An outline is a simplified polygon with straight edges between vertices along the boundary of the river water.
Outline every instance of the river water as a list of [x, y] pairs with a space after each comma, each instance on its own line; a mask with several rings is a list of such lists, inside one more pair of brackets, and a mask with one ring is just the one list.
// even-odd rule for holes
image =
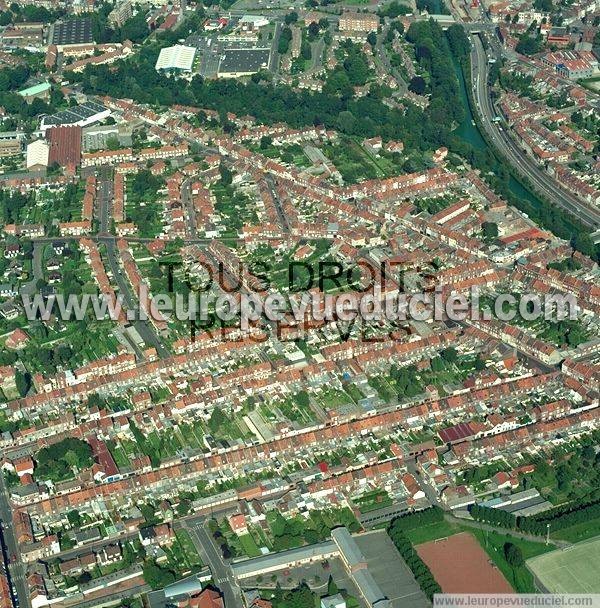
[[[463, 120], [454, 132], [478, 150], [486, 150], [488, 146], [474, 121], [473, 114], [470, 105], [463, 73], [457, 61], [453, 59], [455, 70], [459, 83], [459, 90], [461, 101], [465, 111]], [[511, 175], [508, 184], [509, 190], [518, 198], [526, 200], [530, 203], [537, 209], [543, 208], [544, 204], [538, 197]]]

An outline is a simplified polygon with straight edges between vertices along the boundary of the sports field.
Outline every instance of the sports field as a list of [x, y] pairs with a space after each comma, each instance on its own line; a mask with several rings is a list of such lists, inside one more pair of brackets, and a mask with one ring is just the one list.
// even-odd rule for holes
[[600, 593], [600, 537], [590, 541], [582, 542], [563, 550], [556, 550], [527, 560], [527, 565], [544, 589], [551, 593]]
[[435, 579], [445, 593], [513, 593], [513, 590], [501, 572], [495, 566], [472, 534], [463, 532], [444, 539], [428, 542], [416, 547], [417, 553], [430, 569]]

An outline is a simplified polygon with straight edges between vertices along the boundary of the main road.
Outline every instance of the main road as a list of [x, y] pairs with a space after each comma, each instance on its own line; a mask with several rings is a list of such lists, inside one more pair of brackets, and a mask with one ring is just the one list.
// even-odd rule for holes
[[[116, 245], [116, 237], [111, 235], [109, 236], [99, 236], [98, 241], [105, 244], [106, 250], [106, 256], [113, 278], [114, 283], [117, 285], [122, 296], [127, 311], [131, 311], [134, 315], [142, 309], [137, 298], [120, 268], [118, 258], [119, 256]], [[162, 358], [170, 356], [170, 352], [161, 339], [149, 320], [144, 320], [137, 318], [129, 320], [143, 340], [149, 346], [156, 348], [158, 355]]]
[[18, 602], [19, 608], [29, 608], [30, 604], [29, 599], [29, 593], [26, 581], [26, 567], [24, 563], [21, 559], [13, 526], [12, 513], [9, 496], [9, 492], [3, 475], [0, 471], [0, 524], [2, 528], [0, 534], [3, 546], [0, 548], [5, 554], [5, 559], [9, 560], [7, 576], [11, 587], [11, 593]]
[[536, 190], [542, 194], [555, 205], [567, 211], [578, 219], [589, 228], [598, 228], [600, 224], [600, 211], [563, 188], [531, 158], [501, 126], [492, 120], [497, 116], [492, 102], [490, 88], [488, 84], [488, 59], [479, 35], [472, 35], [471, 68], [472, 85], [476, 108], [484, 128], [493, 145], [499, 149], [513, 167], [517, 171], [527, 178]]
[[189, 533], [205, 564], [209, 565], [215, 586], [219, 588], [223, 595], [224, 603], [226, 607], [233, 606], [233, 607], [242, 606], [241, 590], [228, 564], [226, 564], [214, 543], [210, 533], [206, 529], [207, 523], [205, 518], [194, 521], [187, 520], [182, 523], [182, 527]]

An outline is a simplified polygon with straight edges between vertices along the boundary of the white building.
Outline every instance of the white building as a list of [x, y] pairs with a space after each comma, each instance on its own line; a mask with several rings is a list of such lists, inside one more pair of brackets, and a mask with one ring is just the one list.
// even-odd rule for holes
[[49, 154], [49, 147], [48, 143], [41, 139], [34, 141], [27, 146], [26, 164], [27, 170], [36, 170], [44, 168], [48, 166]]
[[245, 15], [239, 20], [239, 25], [242, 30], [256, 30], [266, 26], [269, 24], [269, 20], [265, 17], [260, 15]]
[[342, 595], [341, 594], [337, 594], [332, 596], [328, 596], [321, 599], [320, 608], [347, 608], [347, 605]]
[[161, 70], [170, 71], [191, 72], [196, 52], [196, 48], [183, 45], [177, 45], [161, 49], [155, 68], [157, 71]]

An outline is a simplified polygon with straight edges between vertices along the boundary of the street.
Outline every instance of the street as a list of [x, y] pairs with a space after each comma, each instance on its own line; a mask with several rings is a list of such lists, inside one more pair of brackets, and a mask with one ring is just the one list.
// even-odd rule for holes
[[[118, 260], [118, 253], [116, 247], [116, 237], [112, 236], [106, 237], [99, 237], [99, 241], [105, 245], [107, 254], [106, 257], [115, 282], [124, 300], [124, 303], [128, 310], [136, 311], [140, 309], [139, 303], [133, 293], [128, 281], [121, 271]], [[131, 323], [147, 345], [155, 347], [160, 357], [167, 357], [171, 354], [161, 340], [149, 321], [136, 320]]]
[[[30, 608], [29, 594], [25, 579], [26, 569], [25, 565], [20, 559], [20, 555], [13, 528], [12, 521], [12, 511], [10, 507], [8, 491], [4, 477], [4, 475], [0, 474], [0, 524], [3, 528], [0, 532], [2, 536], [4, 546], [2, 548], [5, 553], [5, 560], [7, 557], [10, 561], [8, 568], [7, 574], [11, 588], [11, 593], [16, 593], [19, 608]], [[17, 558], [14, 561], [13, 556]]]
[[567, 211], [579, 219], [585, 226], [596, 227], [600, 225], [600, 212], [571, 193], [561, 187], [527, 154], [499, 124], [493, 121], [497, 114], [493, 106], [488, 83], [488, 61], [486, 53], [479, 35], [472, 35], [471, 74], [475, 104], [484, 128], [493, 143], [504, 155], [511, 165], [530, 181], [535, 188], [557, 206]]
[[225, 606], [242, 606], [241, 589], [235, 580], [229, 567], [224, 562], [219, 551], [215, 545], [211, 535], [206, 528], [206, 518], [199, 520], [186, 520], [182, 523], [182, 527], [187, 530], [199, 553], [204, 562], [210, 567], [215, 585], [220, 589], [223, 595]]

